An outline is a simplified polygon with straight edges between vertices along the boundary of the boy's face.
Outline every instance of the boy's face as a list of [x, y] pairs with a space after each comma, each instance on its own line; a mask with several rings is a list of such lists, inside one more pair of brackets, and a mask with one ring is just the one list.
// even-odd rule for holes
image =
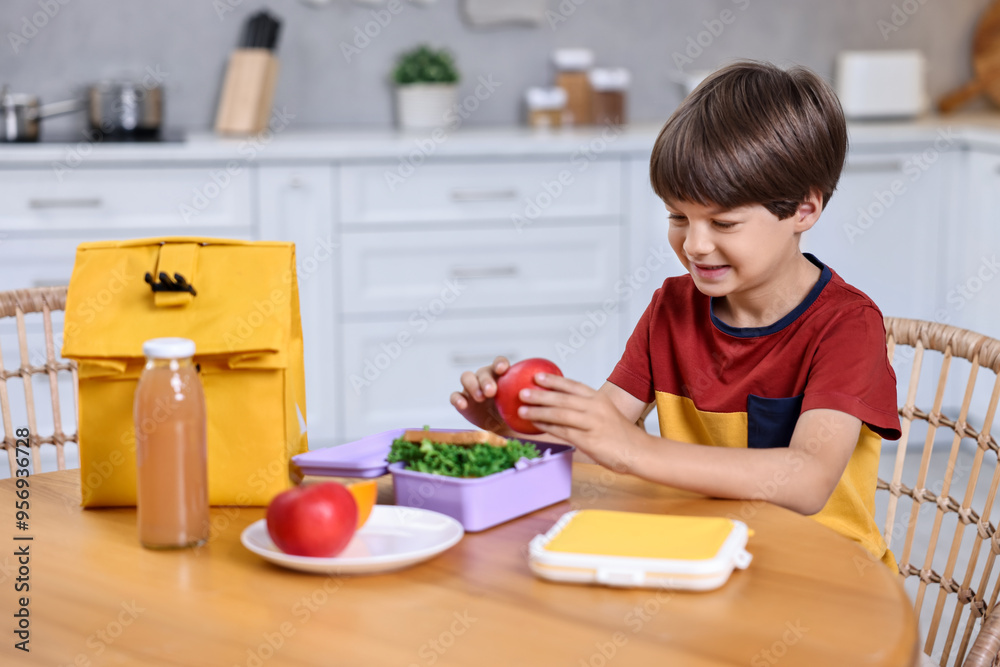
[[821, 202], [810, 196], [791, 217], [781, 220], [761, 205], [750, 205], [728, 210], [689, 202], [668, 202], [669, 222], [668, 236], [671, 246], [681, 262], [693, 277], [696, 286], [704, 294], [715, 297], [740, 296], [762, 296], [782, 291], [783, 283], [799, 252], [799, 235], [814, 224], [821, 211]]

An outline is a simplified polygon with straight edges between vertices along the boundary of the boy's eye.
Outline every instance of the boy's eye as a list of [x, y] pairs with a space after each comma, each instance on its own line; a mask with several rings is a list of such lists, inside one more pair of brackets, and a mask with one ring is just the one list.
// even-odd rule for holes
[[729, 229], [735, 227], [737, 223], [731, 223], [719, 221], [713, 221], [715, 226], [720, 229]]
[[684, 216], [674, 214], [670, 214], [668, 217], [669, 220], [674, 223], [682, 223], [687, 221], [687, 218]]

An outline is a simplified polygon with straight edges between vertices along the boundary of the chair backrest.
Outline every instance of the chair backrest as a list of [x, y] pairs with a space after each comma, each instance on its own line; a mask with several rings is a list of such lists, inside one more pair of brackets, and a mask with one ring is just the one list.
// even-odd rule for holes
[[[879, 479], [878, 488], [889, 492], [884, 527], [886, 540], [898, 560], [902, 578], [915, 599], [915, 608], [925, 634], [924, 652], [941, 665], [990, 664], [996, 655], [981, 663], [982, 645], [988, 638], [981, 635], [974, 658], [969, 648], [977, 625], [996, 608], [1000, 581], [996, 567], [1000, 541], [995, 519], [990, 520], [1000, 479], [997, 439], [991, 434], [1000, 394], [1000, 341], [973, 332], [939, 323], [889, 317], [885, 319], [888, 354], [906, 398], [899, 409], [903, 434], [896, 447], [892, 480]], [[984, 634], [991, 634], [997, 626], [995, 617]], [[892, 443], [885, 442], [882, 455], [890, 453]], [[927, 430], [919, 449], [920, 431]], [[907, 458], [911, 444], [915, 444], [913, 455]], [[924, 610], [928, 597], [933, 606]]]
[[[4, 365], [3, 336], [0, 336], [0, 418], [3, 428], [2, 448], [6, 450], [12, 478], [16, 474], [17, 462], [16, 447], [19, 429], [27, 428], [34, 473], [42, 472], [41, 445], [51, 445], [55, 447], [57, 469], [66, 469], [64, 446], [68, 443], [78, 443], [77, 430], [66, 434], [63, 429], [63, 414], [58, 383], [60, 372], [72, 374], [72, 404], [66, 412], [76, 422], [77, 389], [78, 383], [76, 362], [60, 360], [53, 338], [52, 311], [64, 311], [67, 288], [62, 286], [0, 292], [0, 320], [14, 317], [20, 364], [18, 368], [9, 370]], [[47, 376], [51, 403], [52, 433], [39, 433], [39, 406], [35, 398], [35, 387], [31, 377], [36, 375]], [[36, 352], [34, 360], [29, 352], [29, 333], [25, 315], [40, 312], [43, 327], [44, 343], [44, 362]], [[25, 401], [26, 422], [15, 423], [10, 389], [15, 382], [20, 384]]]

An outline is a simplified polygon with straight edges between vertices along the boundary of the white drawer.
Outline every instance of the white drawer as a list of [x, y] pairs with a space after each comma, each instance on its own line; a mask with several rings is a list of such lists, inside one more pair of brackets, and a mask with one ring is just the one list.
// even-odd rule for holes
[[611, 294], [619, 272], [619, 228], [612, 226], [581, 226], [569, 230], [565, 228], [528, 228], [519, 233], [509, 230], [483, 230], [344, 233], [342, 237], [341, 285], [344, 313], [355, 314], [393, 311], [417, 313], [422, 309], [438, 311], [517, 306], [569, 305], [599, 302]]
[[[476, 369], [491, 362], [500, 353], [514, 360], [532, 357], [545, 357], [556, 363], [566, 375], [596, 388], [604, 382], [620, 356], [617, 314], [607, 314], [597, 308], [581, 308], [578, 313], [562, 316], [530, 316], [499, 318], [466, 318], [436, 321], [423, 329], [405, 320], [372, 324], [348, 324], [343, 327], [343, 366], [341, 395], [344, 400], [344, 437], [349, 440], [392, 428], [429, 425], [433, 427], [463, 427], [468, 425], [449, 403], [449, 394], [461, 388], [459, 377], [463, 371]], [[598, 325], [602, 314], [608, 318]]]
[[519, 216], [527, 226], [537, 219], [586, 218], [620, 215], [620, 167], [617, 161], [561, 160], [518, 162], [460, 163], [424, 164], [416, 167], [405, 179], [398, 174], [399, 163], [343, 167], [341, 174], [341, 221], [346, 224], [369, 223], [455, 222], [492, 220], [510, 222], [513, 216]]
[[0, 238], [0, 291], [38, 287], [68, 285], [74, 262], [76, 246], [81, 239], [72, 240], [59, 238], [44, 240], [38, 239]]
[[32, 232], [48, 234], [54, 231], [111, 230], [138, 228], [156, 228], [176, 234], [198, 233], [201, 228], [251, 227], [252, 223], [250, 196], [250, 172], [246, 168], [234, 175], [226, 173], [224, 165], [208, 165], [198, 168], [79, 169], [58, 175], [53, 169], [15, 170], [0, 173], [0, 230]]

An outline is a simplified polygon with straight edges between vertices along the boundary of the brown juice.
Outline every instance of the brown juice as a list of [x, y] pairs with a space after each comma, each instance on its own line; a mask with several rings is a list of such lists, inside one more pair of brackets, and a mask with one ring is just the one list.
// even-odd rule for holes
[[209, 512], [207, 474], [206, 416], [203, 390], [200, 379], [191, 359], [153, 359], [148, 361], [137, 387], [134, 406], [137, 471], [137, 502], [139, 537], [144, 546], [152, 548], [170, 548], [192, 546], [206, 542], [209, 532]]

